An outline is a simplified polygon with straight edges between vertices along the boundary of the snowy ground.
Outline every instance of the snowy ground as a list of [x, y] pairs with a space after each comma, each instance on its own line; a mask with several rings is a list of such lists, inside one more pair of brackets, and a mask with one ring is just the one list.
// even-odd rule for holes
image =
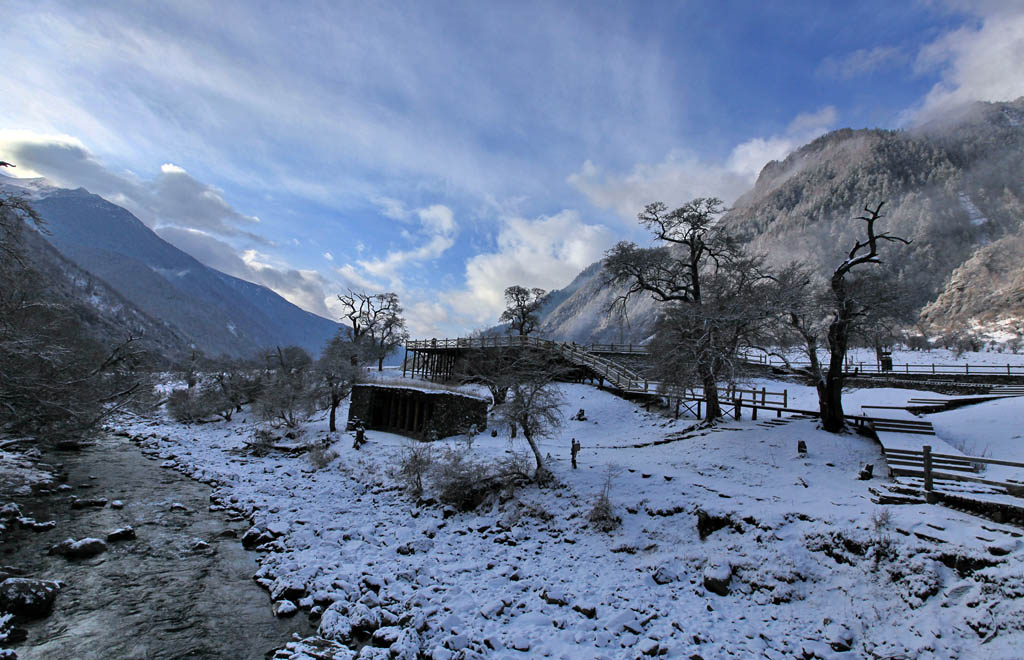
[[[310, 424], [303, 437], [312, 441], [326, 438], [338, 456], [318, 469], [308, 455], [255, 457], [240, 451], [254, 426], [239, 415], [233, 422], [192, 426], [138, 421], [127, 428], [171, 466], [217, 484], [219, 501], [247, 514], [270, 542], [258, 575], [277, 600], [290, 598], [305, 608], [324, 609], [322, 633], [336, 636], [350, 625], [381, 626], [374, 643], [392, 650], [362, 649], [360, 657], [412, 657], [417, 648], [432, 658], [637, 658], [647, 654], [675, 658], [1019, 658], [1024, 644], [1024, 547], [1019, 530], [937, 506], [911, 505], [882, 508], [872, 503], [869, 490], [885, 480], [858, 481], [855, 475], [864, 462], [884, 466], [877, 443], [857, 435], [834, 436], [817, 430], [813, 421], [795, 420], [773, 429], [749, 420], [726, 423], [713, 432], [682, 433], [692, 420], [673, 421], [589, 386], [566, 383], [563, 430], [541, 446], [560, 485], [548, 488], [522, 487], [511, 500], [490, 502], [475, 512], [459, 513], [417, 502], [400, 489], [391, 474], [408, 439], [371, 430], [370, 443], [356, 452], [345, 434], [328, 435], [323, 420]], [[623, 524], [610, 534], [593, 530], [586, 518], [610, 473], [610, 498]], [[477, 460], [493, 460], [525, 448], [503, 435], [480, 434], [469, 451]], [[287, 657], [352, 657], [352, 652], [336, 641], [293, 642]], [[848, 406], [920, 395], [904, 390], [866, 389], [850, 393]], [[814, 408], [811, 390], [767, 381], [768, 389], [790, 388], [792, 405]], [[947, 412], [951, 433], [972, 437], [972, 422]], [[568, 465], [571, 437], [583, 443], [578, 471]], [[465, 438], [451, 438], [434, 445], [466, 448]], [[697, 529], [699, 516], [713, 529], [704, 539]], [[806, 458], [795, 453], [798, 439], [808, 443]], [[588, 421], [568, 421], [582, 407]]]

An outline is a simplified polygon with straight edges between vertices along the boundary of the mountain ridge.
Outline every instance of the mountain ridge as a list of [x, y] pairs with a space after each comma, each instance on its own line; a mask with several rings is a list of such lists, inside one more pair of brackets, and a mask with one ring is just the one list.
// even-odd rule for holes
[[207, 266], [159, 237], [129, 211], [83, 188], [69, 189], [49, 187], [41, 180], [30, 180], [19, 186], [18, 181], [5, 178], [0, 183], [6, 190], [23, 191], [48, 225], [47, 240], [62, 254], [83, 269], [101, 279], [148, 316], [166, 321], [203, 351], [212, 355], [249, 356], [262, 349], [276, 345], [300, 345], [315, 356], [340, 325], [299, 308], [265, 287], [230, 276]]

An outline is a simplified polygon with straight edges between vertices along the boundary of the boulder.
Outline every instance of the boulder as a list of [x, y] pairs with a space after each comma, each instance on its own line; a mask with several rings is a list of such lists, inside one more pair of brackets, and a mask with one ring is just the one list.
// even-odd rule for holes
[[272, 611], [275, 616], [279, 618], [284, 618], [293, 616], [298, 610], [297, 606], [290, 600], [280, 600], [273, 603], [272, 607]]
[[334, 640], [344, 642], [352, 638], [352, 622], [343, 610], [344, 604], [340, 601], [336, 601], [325, 610], [321, 616], [318, 632], [319, 636], [329, 640]]
[[421, 649], [421, 641], [420, 636], [415, 629], [409, 628], [403, 628], [399, 634], [396, 641], [390, 646], [390, 650], [393, 660], [416, 660], [419, 656]]
[[55, 598], [61, 587], [60, 582], [15, 577], [6, 579], [0, 585], [0, 608], [5, 612], [31, 618], [37, 618], [46, 616], [51, 612]]
[[135, 530], [130, 526], [125, 526], [127, 527], [117, 529], [107, 534], [106, 539], [107, 543], [127, 540], [133, 540], [137, 538]]
[[76, 541], [70, 538], [50, 548], [49, 554], [55, 554], [63, 556], [69, 559], [84, 559], [93, 557], [107, 550], [107, 546], [105, 542], [96, 538], [87, 538]]
[[721, 596], [726, 596], [729, 592], [729, 585], [732, 575], [732, 568], [727, 564], [717, 564], [713, 565], [708, 565], [703, 572], [703, 584], [706, 590]]

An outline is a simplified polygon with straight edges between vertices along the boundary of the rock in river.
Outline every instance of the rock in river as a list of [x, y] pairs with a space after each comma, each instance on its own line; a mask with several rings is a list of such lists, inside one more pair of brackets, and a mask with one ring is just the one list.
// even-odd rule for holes
[[0, 609], [6, 612], [21, 616], [36, 618], [47, 616], [52, 609], [55, 598], [61, 587], [60, 582], [15, 577], [6, 579], [0, 586]]

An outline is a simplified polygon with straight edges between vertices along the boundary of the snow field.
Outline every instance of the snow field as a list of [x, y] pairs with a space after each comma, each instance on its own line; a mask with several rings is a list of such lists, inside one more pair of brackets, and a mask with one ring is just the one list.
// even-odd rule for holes
[[[390, 473], [408, 439], [370, 430], [368, 446], [353, 451], [348, 434], [327, 434], [324, 420], [309, 424], [304, 439], [328, 438], [339, 457], [315, 470], [308, 457], [273, 454], [260, 459], [238, 453], [253, 425], [240, 421], [194, 426], [136, 423], [128, 431], [149, 436], [144, 444], [182, 471], [218, 484], [217, 500], [244, 513], [268, 538], [257, 577], [276, 601], [292, 599], [302, 608], [323, 611], [320, 634], [344, 639], [351, 628], [378, 629], [374, 644], [359, 651], [361, 657], [414, 657], [413, 648], [432, 658], [636, 658], [648, 655], [676, 658], [822, 657], [1017, 658], [1022, 642], [1024, 578], [1019, 531], [937, 506], [876, 506], [869, 490], [885, 480], [856, 481], [856, 473], [864, 463], [874, 463], [876, 476], [886, 471], [877, 443], [857, 435], [834, 436], [817, 430], [813, 421], [795, 420], [774, 429], [749, 420], [724, 422], [718, 430], [686, 431], [695, 420], [672, 420], [590, 386], [565, 383], [564, 428], [540, 445], [559, 484], [553, 488], [519, 488], [514, 499], [489, 503], [467, 514], [417, 503], [403, 493]], [[610, 498], [623, 524], [611, 533], [596, 532], [585, 521], [611, 470]], [[358, 646], [313, 639], [290, 644], [280, 657], [354, 657]], [[526, 447], [501, 432], [495, 439], [487, 432], [475, 437], [471, 453], [486, 461]], [[850, 393], [848, 407], [920, 395], [905, 390], [868, 389]], [[789, 388], [796, 408], [813, 393], [788, 384], [765, 382], [769, 389]], [[578, 471], [568, 465], [571, 437], [582, 442]], [[436, 446], [466, 447], [465, 437], [436, 442]], [[672, 436], [681, 440], [638, 448], [615, 447], [658, 442]], [[807, 456], [797, 456], [797, 441], [807, 442]], [[582, 407], [588, 420], [569, 420]]]

